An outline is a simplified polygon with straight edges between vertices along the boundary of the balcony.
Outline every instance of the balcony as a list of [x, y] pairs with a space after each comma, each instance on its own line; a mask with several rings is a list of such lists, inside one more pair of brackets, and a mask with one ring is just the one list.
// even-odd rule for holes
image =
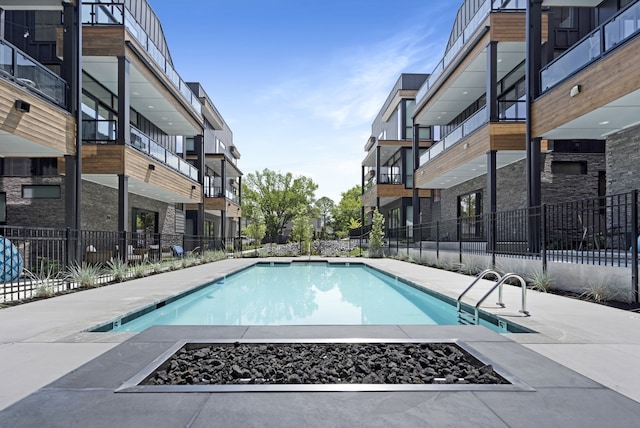
[[[130, 139], [129, 146], [146, 155], [162, 163], [166, 166], [195, 181], [198, 181], [198, 170], [186, 161], [163, 147], [135, 127], [131, 126]], [[116, 144], [117, 126], [117, 121], [113, 120], [83, 120], [83, 142], [86, 144]]]
[[67, 86], [65, 81], [38, 62], [5, 40], [0, 40], [0, 74], [4, 79], [12, 81], [18, 84], [28, 91], [36, 94], [61, 107], [66, 109], [67, 104], [66, 100]]
[[428, 92], [436, 83], [446, 69], [469, 42], [491, 12], [496, 11], [524, 11], [526, 8], [526, 0], [485, 0], [468, 23], [462, 33], [445, 53], [441, 60], [416, 94], [416, 105], [422, 104]]
[[640, 31], [640, 2], [636, 2], [613, 17], [598, 27], [552, 62], [541, 70], [541, 88], [542, 94], [592, 63], [621, 46], [627, 41], [638, 35]]
[[434, 159], [439, 155], [454, 146], [459, 142], [482, 126], [487, 123], [487, 108], [485, 106], [474, 114], [439, 141], [430, 147], [425, 153], [420, 156], [420, 166], [424, 165]]
[[143, 28], [136, 20], [128, 9], [122, 3], [83, 3], [82, 8], [82, 24], [93, 26], [106, 26], [110, 25], [119, 26], [124, 26], [145, 51], [185, 100], [200, 115], [202, 110], [201, 102], [172, 66], [170, 61], [166, 59], [158, 48], [145, 32]]

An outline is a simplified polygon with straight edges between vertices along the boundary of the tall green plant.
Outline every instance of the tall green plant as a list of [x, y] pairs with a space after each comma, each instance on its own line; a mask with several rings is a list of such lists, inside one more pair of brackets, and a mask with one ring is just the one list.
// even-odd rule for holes
[[376, 208], [373, 213], [372, 223], [372, 227], [369, 246], [369, 256], [373, 258], [377, 258], [382, 257], [383, 253], [382, 248], [384, 244], [384, 217]]
[[[301, 210], [294, 219], [291, 234], [293, 238], [296, 242], [299, 242], [302, 247], [306, 247], [305, 243], [306, 244], [310, 242], [313, 236], [313, 225], [309, 217], [305, 212]], [[304, 248], [301, 248], [301, 253], [304, 253]]]

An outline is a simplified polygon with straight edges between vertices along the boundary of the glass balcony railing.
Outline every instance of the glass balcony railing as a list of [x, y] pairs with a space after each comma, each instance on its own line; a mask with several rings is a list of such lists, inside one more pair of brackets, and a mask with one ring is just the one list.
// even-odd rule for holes
[[220, 198], [224, 197], [229, 200], [239, 205], [240, 205], [240, 199], [238, 195], [228, 188], [224, 193], [221, 186], [212, 184], [216, 182], [220, 183], [220, 177], [215, 177], [205, 176], [205, 186], [204, 190], [206, 198]]
[[[130, 146], [160, 162], [195, 181], [198, 181], [198, 170], [185, 160], [165, 148], [136, 128], [131, 125], [130, 138]], [[83, 142], [86, 144], [115, 144], [117, 140], [117, 121], [113, 120], [90, 120], [83, 120], [82, 128], [83, 130]]]
[[517, 122], [526, 120], [526, 96], [524, 96], [518, 100], [498, 100], [498, 117], [499, 121], [513, 121]]
[[67, 104], [66, 102], [67, 86], [66, 81], [26, 54], [5, 40], [0, 40], [0, 76], [15, 82], [29, 90], [43, 96], [49, 100], [62, 107], [66, 108]]
[[416, 94], [416, 104], [420, 103], [442, 74], [443, 72], [451, 63], [458, 54], [470, 40], [473, 35], [484, 21], [490, 12], [504, 10], [526, 10], [526, 0], [485, 0], [478, 9], [475, 14], [467, 24], [464, 30], [444, 55], [442, 59], [436, 66], [433, 71]]
[[191, 106], [200, 114], [201, 112], [201, 104], [198, 98], [191, 90], [185, 82], [181, 79], [179, 75], [146, 33], [143, 28], [125, 6], [120, 3], [83, 3], [82, 8], [82, 23], [90, 25], [124, 25], [127, 30], [139, 43]]
[[467, 136], [488, 122], [486, 105], [485, 106], [448, 134], [438, 142], [433, 145], [424, 153], [420, 157], [420, 165], [423, 165], [430, 161], [442, 153], [455, 145]]
[[565, 52], [541, 70], [541, 91], [545, 92], [564, 80], [619, 46], [624, 42], [637, 35], [640, 31], [640, 2], [637, 2], [623, 10], [595, 29], [588, 35]]

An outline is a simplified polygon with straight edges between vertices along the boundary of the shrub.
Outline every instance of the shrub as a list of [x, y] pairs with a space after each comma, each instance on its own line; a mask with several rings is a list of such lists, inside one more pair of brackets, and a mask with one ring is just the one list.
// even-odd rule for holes
[[114, 280], [118, 282], [122, 282], [126, 280], [128, 275], [128, 268], [127, 264], [118, 258], [111, 258], [107, 263], [106, 272], [113, 277]]
[[89, 264], [82, 262], [81, 264], [75, 263], [68, 268], [67, 279], [77, 284], [81, 287], [87, 288], [91, 288], [95, 286], [100, 275], [100, 267], [97, 265]]

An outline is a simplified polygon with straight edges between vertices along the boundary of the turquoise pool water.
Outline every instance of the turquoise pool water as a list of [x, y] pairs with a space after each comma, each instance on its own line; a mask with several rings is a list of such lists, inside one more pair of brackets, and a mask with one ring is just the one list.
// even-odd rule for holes
[[[422, 291], [397, 278], [391, 277], [364, 265], [355, 264], [301, 263], [260, 263], [254, 266], [227, 277], [169, 303], [162, 303], [156, 309], [139, 316], [135, 314], [111, 323], [112, 332], [139, 332], [153, 325], [378, 325], [382, 324], [405, 325], [459, 325], [455, 306]], [[507, 332], [506, 327], [495, 320], [482, 320], [485, 325], [499, 332]]]

